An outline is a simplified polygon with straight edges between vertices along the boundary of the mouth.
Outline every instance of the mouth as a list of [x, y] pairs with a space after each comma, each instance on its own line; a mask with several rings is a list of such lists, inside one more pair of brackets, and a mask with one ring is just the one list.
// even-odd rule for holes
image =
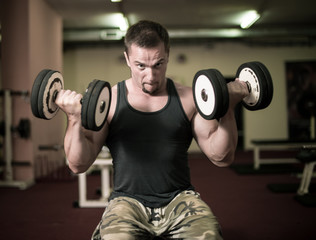
[[153, 82], [154, 83], [143, 83], [142, 86], [142, 91], [146, 93], [153, 94], [155, 91], [156, 93], [157, 87], [157, 83]]
[[153, 86], [151, 85], [155, 85], [158, 83], [156, 81], [152, 81], [150, 82], [144, 82], [143, 85], [148, 85]]

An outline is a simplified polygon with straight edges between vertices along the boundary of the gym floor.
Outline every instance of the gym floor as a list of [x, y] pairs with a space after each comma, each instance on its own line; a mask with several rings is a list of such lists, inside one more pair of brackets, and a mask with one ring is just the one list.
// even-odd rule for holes
[[[297, 172], [286, 171], [270, 173], [252, 174], [237, 174], [233, 167], [242, 164], [252, 164], [252, 153], [238, 151], [235, 162], [231, 168], [218, 168], [214, 166], [202, 155], [198, 154], [190, 155], [190, 162], [192, 177], [192, 182], [200, 193], [202, 198], [209, 204], [221, 224], [225, 240], [290, 240], [294, 239], [307, 240], [316, 239], [316, 230], [315, 226], [316, 214], [316, 207], [305, 207], [294, 199], [295, 192], [274, 193], [266, 187], [272, 183], [298, 184], [300, 180], [297, 176]], [[74, 208], [73, 204], [78, 198], [78, 186], [77, 177], [70, 175], [68, 170], [64, 169], [63, 177], [43, 179], [27, 190], [20, 190], [12, 188], [0, 188], [0, 239], [24, 239], [67, 240], [71, 239], [82, 240], [89, 239], [103, 212], [102, 208]], [[94, 174], [88, 176], [88, 198], [99, 198], [98, 191], [100, 185], [100, 175]], [[295, 167], [300, 171], [303, 167], [297, 163]], [[312, 188], [311, 195], [316, 194]], [[312, 185], [316, 183], [313, 178]]]

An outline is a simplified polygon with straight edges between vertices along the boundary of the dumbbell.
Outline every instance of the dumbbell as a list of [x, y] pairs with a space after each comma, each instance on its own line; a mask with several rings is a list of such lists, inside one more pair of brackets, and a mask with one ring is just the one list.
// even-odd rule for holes
[[[221, 72], [216, 69], [205, 69], [197, 72], [194, 77], [192, 86], [194, 99], [198, 111], [202, 117], [208, 120], [222, 118], [226, 113], [229, 106], [229, 95], [226, 81]], [[236, 76], [241, 81], [246, 82], [249, 91], [249, 95], [242, 100], [242, 103], [245, 108], [253, 111], [263, 109], [269, 106], [272, 100], [273, 94], [273, 85], [271, 76], [268, 70], [264, 64], [260, 62], [249, 62], [241, 64], [237, 71]]]
[[[26, 118], [22, 118], [21, 120], [20, 118], [19, 124], [16, 126], [11, 126], [11, 132], [16, 133], [23, 139], [27, 139], [30, 137], [30, 133], [31, 127], [30, 120]], [[1, 121], [0, 124], [0, 136], [5, 136], [6, 132], [6, 126], [4, 121]]]
[[[62, 74], [58, 71], [47, 69], [43, 69], [37, 76], [33, 84], [31, 95], [31, 108], [34, 116], [43, 119], [50, 120], [56, 115], [59, 109], [55, 101], [60, 90], [64, 89], [64, 83]], [[89, 130], [97, 131], [102, 128], [106, 121], [111, 102], [111, 87], [109, 83], [101, 80], [93, 80], [89, 85], [80, 101], [81, 105], [81, 119], [83, 127]]]

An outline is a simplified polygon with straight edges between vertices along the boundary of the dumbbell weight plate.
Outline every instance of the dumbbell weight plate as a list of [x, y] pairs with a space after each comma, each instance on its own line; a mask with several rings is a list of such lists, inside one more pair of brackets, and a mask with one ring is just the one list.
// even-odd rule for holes
[[267, 69], [262, 63], [258, 62], [250, 62], [242, 64], [237, 70], [236, 77], [250, 85], [250, 95], [243, 99], [242, 104], [249, 110], [258, 110], [266, 108], [270, 104], [272, 100], [273, 94], [273, 85], [270, 73]]
[[31, 108], [33, 115], [39, 118], [40, 118], [39, 112], [38, 109], [38, 100], [39, 90], [43, 80], [45, 76], [50, 70], [48, 69], [44, 69], [38, 74], [33, 84], [31, 94], [30, 100], [31, 106]]
[[54, 94], [64, 88], [63, 78], [60, 72], [52, 70], [46, 69], [40, 72], [36, 78], [32, 88], [31, 99], [31, 106], [34, 116], [45, 119], [50, 119], [54, 117], [57, 113], [59, 108], [55, 103], [55, 98]]
[[222, 75], [218, 70], [214, 69], [209, 69], [205, 70], [201, 70], [197, 72], [194, 78], [193, 83], [193, 94], [195, 103], [198, 111], [202, 117], [208, 120], [221, 118], [227, 112], [229, 101], [229, 96], [226, 81]]
[[269, 106], [273, 98], [273, 91], [274, 93], [272, 78], [269, 71], [265, 65], [263, 63], [259, 62], [251, 62], [261, 69], [265, 77], [265, 81], [264, 82], [263, 87], [265, 90], [263, 93], [263, 97], [264, 99], [262, 103], [262, 105], [260, 105], [260, 110]]
[[104, 81], [98, 80], [93, 80], [89, 85], [83, 97], [82, 102], [82, 110], [81, 117], [84, 128], [91, 130], [98, 131], [102, 128], [106, 121], [110, 106], [111, 100], [111, 88], [109, 83]]
[[102, 128], [108, 116], [109, 111], [111, 102], [111, 87], [109, 83], [108, 82], [100, 81], [98, 84], [100, 85], [100, 89], [102, 89], [97, 100], [97, 104], [95, 114], [95, 122], [98, 129]]

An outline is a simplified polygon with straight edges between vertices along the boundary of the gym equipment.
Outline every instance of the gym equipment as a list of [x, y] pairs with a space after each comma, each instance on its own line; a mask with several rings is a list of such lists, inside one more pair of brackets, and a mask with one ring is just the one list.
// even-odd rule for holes
[[13, 165], [20, 166], [26, 166], [28, 167], [32, 165], [28, 162], [14, 162], [13, 158], [13, 154], [12, 133], [16, 131], [20, 134], [20, 136], [24, 138], [28, 138], [30, 133], [30, 128], [29, 130], [30, 125], [28, 120], [21, 120], [18, 126], [13, 128], [12, 125], [12, 97], [15, 96], [28, 97], [28, 91], [0, 90], [0, 96], [4, 98], [4, 120], [2, 124], [3, 126], [1, 130], [1, 134], [3, 134], [4, 138], [4, 144], [5, 148], [4, 151], [5, 155], [4, 160], [5, 164], [3, 172], [4, 180], [0, 180], [0, 187], [17, 187], [21, 189], [26, 189], [34, 184], [34, 180], [30, 180], [22, 181], [14, 179], [14, 172]]
[[[56, 115], [59, 109], [55, 101], [60, 90], [64, 89], [64, 84], [63, 77], [60, 72], [48, 69], [43, 69], [37, 76], [33, 84], [31, 95], [31, 107], [33, 115], [39, 118], [50, 120]], [[109, 83], [101, 80], [93, 80], [88, 86], [80, 102], [82, 104], [81, 113], [81, 118], [83, 127], [89, 130], [98, 131], [102, 128], [106, 121], [110, 106], [111, 100], [111, 87]]]
[[314, 167], [316, 163], [316, 144], [312, 144], [310, 145], [304, 145], [301, 150], [296, 157], [302, 163], [304, 163], [304, 168], [299, 188], [297, 191], [298, 196], [299, 195], [304, 195], [309, 193], [309, 188], [313, 172]]
[[[205, 69], [197, 72], [194, 77], [193, 84], [193, 90], [194, 100], [198, 111], [202, 117], [208, 120], [221, 118], [226, 114], [229, 104], [229, 95], [226, 81], [222, 74], [217, 69]], [[250, 94], [243, 99], [242, 103], [245, 108], [253, 111], [266, 108], [271, 103], [273, 95], [273, 85], [271, 75], [265, 65], [259, 62], [248, 62], [241, 65], [238, 69], [235, 77], [246, 83]]]
[[[19, 124], [16, 126], [11, 126], [11, 131], [14, 132], [18, 133], [19, 136], [23, 139], [27, 139], [30, 137], [31, 129], [31, 125], [30, 120], [26, 118], [22, 118], [21, 120], [20, 118]], [[2, 121], [0, 123], [0, 136], [5, 136], [5, 123], [6, 122]]]
[[[74, 201], [73, 206], [77, 208], [102, 208], [107, 207], [108, 203], [108, 199], [112, 190], [110, 182], [111, 176], [110, 172], [112, 167], [112, 158], [107, 147], [103, 146], [101, 151], [91, 167], [85, 172], [78, 175], [78, 189], [79, 197], [78, 201]], [[101, 176], [101, 195], [100, 199], [87, 199], [87, 175], [95, 170], [100, 170]]]

